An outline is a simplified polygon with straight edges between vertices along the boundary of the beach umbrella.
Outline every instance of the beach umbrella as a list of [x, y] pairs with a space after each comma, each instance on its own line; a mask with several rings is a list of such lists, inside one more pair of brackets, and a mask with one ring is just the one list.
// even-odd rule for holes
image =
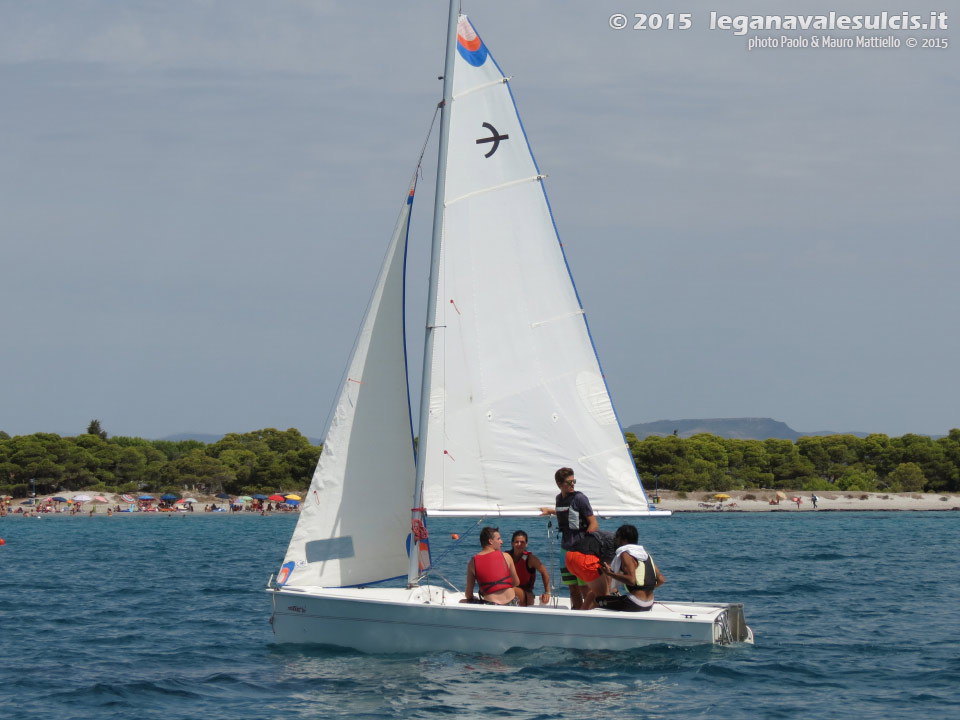
[[48, 498], [48, 502], [51, 500], [55, 502], [67, 502], [67, 498], [57, 496], [49, 499]]
[[188, 503], [196, 503], [199, 501], [193, 498], [186, 498], [182, 500], [181, 501], [181, 502]]
[[270, 496], [267, 499], [273, 502], [282, 502], [285, 500], [284, 496], [283, 496], [279, 494], [274, 494]]
[[174, 502], [174, 504], [180, 505], [178, 504], [184, 504], [186, 500], [182, 499], [179, 499]]
[[228, 499], [228, 500], [232, 497], [228, 494], [224, 493], [219, 493], [215, 495], [216, 498], [223, 499]]
[[775, 496], [779, 499], [786, 499], [786, 494], [781, 491], [777, 491]]
[[175, 500], [178, 499], [178, 496], [173, 494], [168, 493], [161, 496], [161, 500], [167, 501], [171, 500]]
[[103, 503], [110, 502], [105, 497], [101, 496], [96, 496], [93, 498], [93, 502]]
[[256, 494], [251, 497], [254, 499], [259, 500], [263, 500], [268, 499], [268, 497], [264, 495], [260, 494]]
[[28, 499], [19, 503], [22, 505], [32, 505], [35, 503], [34, 499]]
[[78, 502], [87, 502], [93, 499], [89, 495], [82, 494], [73, 496], [73, 501]]
[[127, 503], [131, 503], [135, 502], [135, 501], [134, 497], [128, 494], [122, 494], [120, 497], [122, 501]]
[[250, 496], [241, 496], [237, 499], [242, 502], [248, 502], [253, 500], [254, 499]]
[[289, 494], [284, 496], [286, 499], [291, 500], [299, 501], [303, 499], [299, 496], [295, 494]]
[[287, 505], [295, 506], [299, 505], [299, 500], [293, 499], [288, 499], [285, 501]]
[[722, 500], [730, 499], [731, 496], [725, 493], [718, 493], [713, 496], [715, 499]]
[[155, 498], [149, 495], [143, 495], [136, 498], [140, 501], [153, 501], [156, 499]]

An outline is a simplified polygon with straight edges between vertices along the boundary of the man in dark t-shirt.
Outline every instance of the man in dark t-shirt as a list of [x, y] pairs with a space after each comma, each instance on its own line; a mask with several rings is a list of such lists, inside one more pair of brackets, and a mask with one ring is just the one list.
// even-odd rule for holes
[[572, 609], [591, 609], [594, 596], [605, 594], [605, 580], [599, 572], [600, 564], [599, 558], [590, 551], [584, 553], [590, 533], [596, 533], [599, 528], [597, 519], [586, 495], [575, 490], [574, 470], [564, 467], [555, 472], [555, 482], [560, 490], [554, 508], [541, 507], [541, 515], [557, 515], [558, 526], [561, 531], [561, 547], [566, 551], [563, 568], [579, 580], [574, 585], [564, 581], [569, 586]]

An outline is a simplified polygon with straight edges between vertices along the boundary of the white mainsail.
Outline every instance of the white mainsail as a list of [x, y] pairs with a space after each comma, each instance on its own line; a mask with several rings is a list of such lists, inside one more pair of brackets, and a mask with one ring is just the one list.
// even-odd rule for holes
[[431, 515], [535, 515], [554, 495], [553, 471], [569, 465], [599, 514], [649, 514], [649, 506], [612, 405], [544, 192], [541, 174], [532, 155], [506, 79], [465, 15], [460, 16], [455, 60], [436, 312], [436, 334], [430, 377], [428, 426], [419, 461], [424, 463], [423, 504]]
[[416, 181], [415, 177], [391, 240], [353, 352], [324, 443], [324, 447], [278, 577], [278, 585], [340, 587], [370, 583], [399, 576], [407, 562], [406, 539], [410, 528], [409, 509], [414, 490], [415, 470], [404, 344], [404, 270], [408, 229]]

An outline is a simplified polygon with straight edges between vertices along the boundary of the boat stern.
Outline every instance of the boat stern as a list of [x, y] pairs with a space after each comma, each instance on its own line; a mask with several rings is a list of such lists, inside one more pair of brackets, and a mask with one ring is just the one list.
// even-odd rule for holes
[[718, 614], [714, 622], [714, 644], [723, 645], [741, 642], [753, 644], [753, 633], [745, 621], [742, 603], [731, 603], [726, 605], [724, 611]]

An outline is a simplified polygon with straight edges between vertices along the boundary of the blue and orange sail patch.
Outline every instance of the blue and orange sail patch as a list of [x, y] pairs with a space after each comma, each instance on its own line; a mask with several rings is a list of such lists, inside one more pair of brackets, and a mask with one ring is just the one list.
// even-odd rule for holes
[[479, 37], [468, 19], [464, 17], [458, 22], [457, 37], [457, 49], [460, 55], [472, 66], [477, 67], [483, 65], [487, 58], [488, 54], [488, 50]]

